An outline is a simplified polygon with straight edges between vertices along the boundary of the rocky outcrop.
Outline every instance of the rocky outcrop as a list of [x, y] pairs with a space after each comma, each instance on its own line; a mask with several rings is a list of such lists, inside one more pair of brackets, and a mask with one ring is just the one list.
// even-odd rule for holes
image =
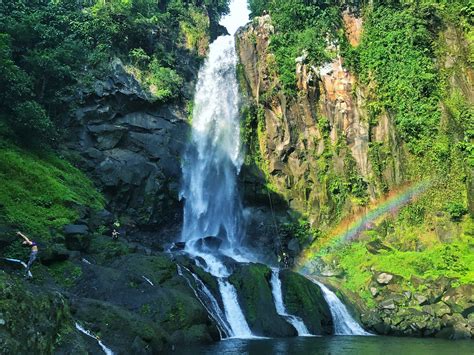
[[[337, 48], [329, 48], [337, 55], [334, 60], [319, 67], [307, 65], [305, 52], [295, 60], [298, 94], [294, 97], [288, 97], [281, 88], [278, 77], [274, 71], [274, 56], [268, 48], [273, 29], [270, 15], [257, 18], [238, 33], [238, 49], [246, 88], [251, 98], [251, 105], [256, 105], [262, 113], [264, 132], [259, 137], [259, 153], [262, 157], [268, 180], [284, 197], [292, 209], [302, 213], [310, 213], [311, 222], [321, 224], [328, 223], [345, 213], [357, 212], [365, 202], [376, 197], [388, 186], [395, 186], [403, 181], [403, 168], [400, 162], [402, 151], [389, 116], [384, 115], [374, 127], [369, 126], [368, 114], [365, 105], [365, 92], [357, 85], [355, 77], [345, 68]], [[355, 43], [360, 42], [361, 19], [345, 12], [344, 19], [350, 39]], [[343, 184], [357, 184], [358, 195], [351, 198], [341, 190]], [[373, 166], [373, 159], [380, 159], [391, 164]], [[383, 151], [371, 148], [384, 147]]]
[[304, 322], [311, 334], [320, 335], [324, 335], [333, 334], [334, 330], [332, 317], [328, 305], [323, 296], [321, 289], [305, 277], [289, 270], [283, 270], [280, 274], [282, 285], [283, 300], [289, 313], [300, 317]]
[[336, 279], [332, 279], [334, 285], [344, 293], [344, 300], [349, 302], [360, 316], [360, 320], [364, 327], [377, 334], [401, 336], [433, 337], [451, 339], [468, 339], [474, 336], [473, 320], [474, 308], [474, 285], [468, 284], [457, 286], [455, 280], [444, 277], [436, 279], [423, 279], [412, 276], [409, 281], [400, 276], [384, 272], [378, 272], [374, 270], [371, 282], [366, 286], [372, 297], [373, 305], [369, 308], [362, 302], [358, 301], [358, 294], [344, 292], [344, 284]]
[[255, 335], [275, 337], [280, 337], [297, 336], [296, 330], [282, 317], [277, 314], [272, 294], [272, 290], [269, 282], [271, 277], [272, 272], [270, 268], [262, 264], [240, 264], [229, 279], [229, 280], [236, 288], [238, 295], [240, 304], [244, 312], [245, 316], [250, 328]]
[[136, 227], [143, 229], [159, 226], [176, 225], [179, 229], [181, 208], [178, 199], [178, 193], [180, 177], [180, 155], [186, 140], [188, 127], [185, 110], [178, 104], [163, 105], [153, 103], [150, 96], [133, 77], [126, 72], [120, 61], [116, 60], [112, 65], [112, 72], [108, 77], [95, 83], [92, 91], [79, 92], [79, 106], [66, 125], [68, 136], [66, 146], [77, 162], [94, 180], [107, 199], [108, 209], [113, 212], [115, 218], [120, 218], [126, 222], [128, 230]]
[[0, 352], [5, 354], [10, 353], [27, 353], [33, 351], [44, 354], [50, 354], [67, 337], [69, 343], [76, 343], [74, 347], [77, 351], [84, 352], [85, 346], [73, 331], [73, 322], [68, 305], [64, 297], [57, 293], [31, 289], [25, 282], [11, 276], [4, 271], [0, 271], [0, 297], [1, 301], [0, 312]]

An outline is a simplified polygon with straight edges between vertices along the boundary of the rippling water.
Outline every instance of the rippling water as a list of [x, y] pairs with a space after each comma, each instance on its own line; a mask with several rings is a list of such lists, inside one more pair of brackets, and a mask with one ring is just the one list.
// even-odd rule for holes
[[454, 341], [435, 339], [384, 337], [380, 336], [373, 337], [351, 336], [333, 336], [331, 337], [308, 337], [250, 340], [230, 339], [209, 345], [195, 345], [184, 347], [177, 347], [171, 354], [197, 355], [206, 354], [253, 354], [257, 355], [278, 354], [316, 354], [320, 355], [355, 354], [370, 355], [375, 354], [392, 355], [455, 355], [474, 354], [474, 341], [469, 340], [463, 341]]

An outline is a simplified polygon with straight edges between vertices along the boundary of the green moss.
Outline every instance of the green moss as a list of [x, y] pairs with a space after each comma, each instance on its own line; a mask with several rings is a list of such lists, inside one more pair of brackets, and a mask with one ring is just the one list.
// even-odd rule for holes
[[9, 145], [5, 145], [0, 148], [0, 195], [0, 216], [1, 222], [15, 226], [44, 240], [48, 237], [50, 228], [58, 228], [77, 219], [78, 214], [73, 206], [78, 205], [85, 205], [97, 209], [102, 208], [104, 203], [103, 197], [96, 190], [89, 179], [80, 171], [66, 161], [59, 158], [50, 153], [35, 153], [13, 147]]
[[53, 353], [55, 346], [73, 329], [72, 320], [67, 304], [59, 293], [50, 294], [36, 291], [32, 293], [23, 282], [12, 277], [0, 270], [0, 318], [6, 322], [2, 326], [0, 348], [0, 353], [25, 353], [32, 352], [44, 354]]
[[89, 248], [89, 252], [94, 255], [96, 262], [103, 263], [111, 259], [113, 259], [123, 255], [126, 255], [130, 253], [130, 248], [124, 243], [119, 240], [117, 241], [113, 240], [107, 236], [97, 236], [92, 238], [90, 247]]
[[63, 261], [61, 262], [55, 263], [48, 268], [49, 274], [53, 277], [56, 282], [62, 286], [67, 287], [71, 287], [75, 285], [76, 281], [80, 278], [82, 274], [82, 268], [75, 264], [70, 261]]

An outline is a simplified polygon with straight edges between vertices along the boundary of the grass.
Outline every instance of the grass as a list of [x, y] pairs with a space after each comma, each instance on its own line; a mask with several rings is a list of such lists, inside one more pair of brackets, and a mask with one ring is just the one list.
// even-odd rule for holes
[[50, 153], [36, 153], [4, 144], [0, 149], [0, 179], [2, 183], [0, 187], [0, 223], [12, 225], [42, 239], [46, 238], [51, 228], [56, 229], [77, 219], [79, 214], [74, 207], [84, 205], [96, 209], [102, 208], [104, 204], [103, 198], [90, 181], [83, 173], [66, 161]]

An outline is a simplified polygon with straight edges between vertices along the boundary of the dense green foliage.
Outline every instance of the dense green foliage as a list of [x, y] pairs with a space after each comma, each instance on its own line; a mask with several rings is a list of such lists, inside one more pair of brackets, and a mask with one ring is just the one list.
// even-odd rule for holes
[[[103, 1], [87, 0], [33, 1], [13, 0], [0, 2], [0, 104], [3, 108], [0, 117], [19, 139], [40, 142], [56, 140], [62, 122], [72, 108], [79, 88], [87, 89], [95, 78], [101, 78], [108, 72], [110, 59], [117, 57], [137, 67], [135, 71], [142, 72], [152, 95], [158, 100], [163, 101], [177, 98], [183, 83], [183, 77], [190, 74], [178, 62], [179, 52], [193, 51], [194, 42], [186, 43], [190, 34], [196, 38], [209, 38], [210, 26], [216, 23], [221, 13], [227, 10], [227, 0], [195, 0], [191, 1], [173, 0], [158, 1], [148, 0], [113, 0]], [[210, 22], [203, 20], [204, 16], [210, 16]]]
[[333, 49], [328, 47], [329, 43], [337, 43], [346, 40], [342, 32], [338, 30], [341, 26], [340, 7], [336, 1], [276, 0], [266, 2], [258, 1], [250, 1], [249, 6], [253, 15], [260, 15], [265, 10], [271, 14], [275, 28], [275, 32], [271, 42], [271, 48], [276, 57], [277, 69], [281, 83], [286, 93], [294, 96], [296, 92], [295, 58], [306, 55], [306, 60], [313, 65], [320, 65], [334, 56]]
[[[419, 9], [410, 7], [398, 7], [376, 6], [368, 15], [364, 26], [363, 39], [358, 51], [358, 57], [355, 66], [363, 84], [368, 85], [373, 79], [377, 83], [374, 94], [376, 98], [370, 102], [369, 113], [372, 117], [376, 117], [384, 110], [394, 114], [396, 123], [403, 138], [409, 142], [419, 138], [433, 135], [437, 129], [440, 117], [439, 101], [440, 97], [440, 85], [439, 76], [432, 59], [433, 55], [433, 49], [432, 44], [435, 28], [429, 27], [430, 23], [437, 20], [430, 8]], [[411, 146], [415, 150], [422, 150], [421, 146]]]
[[75, 206], [84, 205], [98, 209], [103, 206], [103, 200], [101, 196], [94, 188], [89, 179], [77, 169], [67, 162], [55, 156], [51, 153], [36, 154], [28, 151], [7, 146], [0, 148], [0, 178], [2, 182], [0, 186], [0, 224], [12, 225], [22, 229], [44, 240], [49, 234], [50, 228], [59, 228], [63, 225], [74, 221], [78, 216]]

